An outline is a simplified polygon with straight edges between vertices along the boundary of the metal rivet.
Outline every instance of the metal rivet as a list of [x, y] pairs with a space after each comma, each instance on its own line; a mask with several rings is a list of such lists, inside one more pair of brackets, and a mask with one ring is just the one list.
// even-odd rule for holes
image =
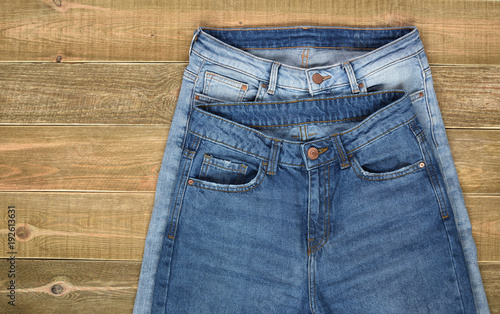
[[360, 82], [358, 86], [361, 88], [365, 87], [364, 86], [364, 84], [362, 81], [361, 84]]
[[420, 97], [423, 97], [424, 95], [423, 91], [422, 93], [421, 91], [419, 94]]
[[246, 85], [244, 85], [240, 88], [243, 90], [247, 90], [248, 88], [248, 86]]
[[315, 73], [312, 77], [313, 82], [317, 84], [321, 84], [323, 82], [323, 78], [319, 73]]
[[197, 101], [199, 99], [199, 95], [195, 95], [194, 99], [195, 98]]
[[421, 168], [425, 167], [425, 163], [423, 162], [422, 161], [419, 165], [420, 169]]
[[262, 85], [262, 88], [267, 88], [267, 86], [264, 82]]
[[314, 147], [310, 147], [307, 152], [307, 155], [309, 159], [314, 160], [318, 158], [319, 154], [319, 153], [318, 149]]
[[193, 185], [194, 183], [195, 182], [191, 179], [189, 179], [188, 182], [189, 185]]

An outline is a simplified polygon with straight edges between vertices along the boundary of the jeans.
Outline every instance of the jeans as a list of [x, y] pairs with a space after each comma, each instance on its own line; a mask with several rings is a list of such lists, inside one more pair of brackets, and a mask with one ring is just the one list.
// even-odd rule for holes
[[134, 313], [354, 313], [358, 312], [489, 313], [469, 220], [433, 86], [431, 71], [417, 29], [413, 27], [373, 28], [321, 27], [296, 27], [220, 29], [202, 27], [195, 31], [176, 109], [171, 126], [156, 187], [155, 203], [147, 236]]

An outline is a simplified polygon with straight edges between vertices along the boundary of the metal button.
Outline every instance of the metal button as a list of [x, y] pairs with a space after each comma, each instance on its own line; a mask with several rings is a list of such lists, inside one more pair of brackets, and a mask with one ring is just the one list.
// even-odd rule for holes
[[314, 147], [310, 147], [307, 152], [307, 154], [308, 158], [312, 160], [316, 160], [318, 158], [319, 154], [319, 153], [318, 149]]
[[323, 81], [323, 77], [318, 73], [317, 73], [312, 76], [312, 78], [313, 82], [317, 84], [321, 84]]

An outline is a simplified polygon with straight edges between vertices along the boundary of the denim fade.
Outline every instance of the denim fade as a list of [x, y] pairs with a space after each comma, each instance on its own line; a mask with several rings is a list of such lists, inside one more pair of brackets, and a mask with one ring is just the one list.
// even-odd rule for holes
[[189, 58], [162, 160], [133, 313], [489, 313], [468, 216], [433, 85], [431, 71], [416, 27], [365, 28], [302, 26], [298, 27], [233, 28], [200, 28], [195, 31], [189, 51]]

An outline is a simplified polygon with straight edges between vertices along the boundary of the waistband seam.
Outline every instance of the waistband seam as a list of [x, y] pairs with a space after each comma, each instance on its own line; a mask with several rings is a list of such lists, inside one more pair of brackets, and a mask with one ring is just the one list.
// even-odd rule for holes
[[390, 132], [404, 125], [412, 122], [416, 117], [416, 114], [409, 119], [389, 129], [373, 138], [366, 142], [351, 150], [347, 151], [346, 150], [346, 154], [349, 154], [356, 151], [364, 146], [377, 140], [381, 137]]
[[[351, 59], [344, 61], [352, 63], [354, 61], [368, 56], [371, 54], [387, 48], [417, 33], [417, 29], [413, 27], [404, 27], [395, 29], [412, 29], [412, 31], [395, 40], [388, 43], [380, 47], [376, 48], [365, 54], [361, 56]], [[201, 30], [204, 34], [204, 35], [209, 37], [213, 40], [220, 44], [225, 46], [238, 53], [242, 53], [253, 58], [269, 63], [272, 63], [272, 60], [270, 60], [253, 55], [239, 48], [230, 45], [207, 33], [202, 30], [205, 29], [219, 30], [216, 28], [201, 28]], [[317, 69], [319, 70], [329, 68], [336, 65], [340, 66], [342, 64], [333, 64], [335, 65], [321, 67], [311, 68], [313, 69]], [[282, 63], [282, 66], [293, 69], [302, 70], [301, 68], [286, 65]], [[384, 30], [383, 28], [377, 29], [371, 29], [358, 29], [361, 30]], [[294, 29], [299, 29], [303, 27], [291, 28]], [[282, 29], [288, 29], [287, 27]], [[353, 30], [357, 30], [354, 27]], [[199, 51], [197, 55], [200, 55]], [[349, 29], [348, 27], [344, 29]], [[259, 30], [258, 28], [254, 30]], [[233, 29], [236, 31], [237, 29]]]
[[[193, 49], [192, 52], [196, 54], [199, 57], [203, 59], [202, 63], [199, 67], [198, 72], [200, 71], [206, 61], [235, 71], [259, 81], [268, 81], [268, 78], [262, 78], [248, 72], [217, 61], [212, 59]], [[424, 49], [422, 48], [416, 52], [397, 59], [383, 65], [377, 68], [370, 71], [362, 76], [357, 77], [358, 80], [362, 80], [368, 78], [369, 76], [395, 64], [414, 57], [419, 55]], [[332, 69], [336, 67], [340, 67], [342, 65], [336, 64], [332, 65], [322, 68], [319, 67], [307, 69], [302, 69], [288, 66], [284, 64], [280, 63], [280, 66], [288, 68], [299, 71], [303, 71], [305, 73], [318, 70]], [[316, 92], [327, 90], [333, 88], [349, 85], [349, 82], [343, 82], [326, 86], [326, 87], [317, 90]], [[309, 88], [299, 88], [291, 86], [279, 84], [276, 84], [276, 87], [291, 89], [301, 91], [309, 91]], [[268, 60], [259, 59], [265, 62], [270, 63]], [[360, 58], [364, 56], [358, 57]], [[253, 55], [250, 56], [254, 57]]]
[[[383, 90], [385, 91], [374, 92], [367, 94], [354, 94], [342, 96], [323, 98], [315, 99], [317, 98], [301, 99], [293, 100], [289, 101], [267, 102], [255, 102], [233, 103], [212, 104], [206, 105], [200, 105], [195, 108], [204, 107], [223, 106], [246, 105], [244, 106], [251, 105], [276, 105], [296, 103], [309, 102], [325, 101], [330, 100], [342, 99], [364, 97], [377, 95], [395, 93], [408, 94], [402, 91], [392, 90]], [[391, 103], [387, 106], [383, 108], [380, 112], [393, 106], [407, 98], [407, 94], [401, 98]]]

